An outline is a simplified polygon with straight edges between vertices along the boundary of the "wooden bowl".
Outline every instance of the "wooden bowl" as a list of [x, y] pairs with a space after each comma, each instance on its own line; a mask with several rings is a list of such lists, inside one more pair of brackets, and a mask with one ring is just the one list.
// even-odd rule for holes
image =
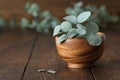
[[58, 37], [55, 37], [56, 44], [57, 50], [59, 54], [62, 58], [62, 59], [68, 63], [68, 67], [71, 68], [84, 68], [93, 66], [96, 61], [102, 56], [104, 49], [104, 44], [105, 34], [101, 32], [96, 33], [101, 36], [103, 40], [103, 41], [101, 45], [96, 47], [97, 46], [93, 46], [89, 45], [89, 44], [85, 39], [81, 38], [76, 38], [68, 39], [62, 43], [60, 44], [57, 43]]

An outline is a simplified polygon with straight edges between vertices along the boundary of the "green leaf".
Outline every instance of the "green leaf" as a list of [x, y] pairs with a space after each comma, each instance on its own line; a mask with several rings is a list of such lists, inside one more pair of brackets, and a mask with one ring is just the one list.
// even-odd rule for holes
[[40, 9], [38, 4], [34, 3], [31, 4], [31, 9], [35, 11], [39, 11], [39, 9]]
[[87, 40], [90, 45], [94, 46], [98, 46], [102, 43], [102, 39], [99, 35], [95, 34], [90, 34], [92, 35], [87, 36]]
[[75, 10], [70, 7], [69, 6], [66, 10], [66, 14], [71, 15], [75, 15], [76, 17], [76, 12], [74, 11]]
[[84, 12], [84, 10], [79, 8], [76, 8], [74, 9], [77, 15], [77, 17], [80, 13]]
[[90, 11], [84, 11], [86, 12], [82, 12], [82, 13], [78, 15], [77, 20], [78, 23], [82, 23], [88, 19], [90, 17], [91, 13]]
[[35, 17], [39, 16], [39, 13], [35, 11], [34, 10], [31, 14]]
[[101, 25], [101, 17], [100, 19], [97, 15], [94, 15], [90, 16], [90, 18], [86, 21], [90, 22], [94, 22], [100, 25]]
[[61, 30], [61, 26], [59, 25], [57, 25], [54, 30], [53, 36], [57, 36], [55, 35], [59, 34], [60, 30]]
[[54, 70], [48, 70], [47, 72], [51, 74], [55, 74], [57, 72]]
[[31, 2], [27, 2], [25, 6], [25, 10], [28, 10], [31, 6]]
[[22, 29], [23, 29], [29, 26], [29, 20], [25, 18], [22, 18], [21, 22], [20, 23]]
[[40, 72], [38, 73], [46, 72], [46, 69], [40, 69], [36, 71]]
[[41, 15], [44, 17], [51, 16], [49, 11], [43, 11]]
[[77, 23], [77, 19], [76, 16], [74, 16], [70, 15], [72, 16], [67, 16], [63, 18], [63, 19], [72, 23], [75, 24]]
[[29, 13], [33, 15], [34, 17], [37, 13], [38, 15], [38, 13], [40, 10], [39, 6], [37, 5], [39, 4], [33, 3], [32, 3], [30, 7], [27, 11]]
[[76, 29], [71, 29], [67, 34], [68, 39], [69, 38], [72, 38], [76, 36], [77, 34]]
[[48, 20], [47, 19], [43, 19], [40, 23], [41, 27], [45, 27], [45, 29], [47, 24], [48, 26]]
[[58, 25], [59, 22], [56, 20], [52, 20], [51, 23], [51, 27], [54, 29], [56, 25]]
[[42, 28], [40, 26], [36, 26], [35, 28], [37, 32], [40, 32], [38, 33], [42, 32]]
[[86, 26], [86, 30], [88, 35], [93, 33], [93, 34], [98, 32], [99, 30], [99, 29], [96, 23], [92, 22], [88, 23]]
[[58, 37], [58, 44], [59, 44], [67, 39], [67, 36], [68, 35], [64, 34]]
[[74, 5], [74, 9], [77, 8], [81, 8], [83, 5], [83, 3], [84, 2], [80, 1], [75, 4]]
[[82, 29], [83, 27], [83, 25], [79, 24], [77, 24], [77, 28], [79, 29]]
[[72, 26], [70, 22], [66, 21], [65, 21], [61, 23], [61, 28], [63, 32], [67, 32], [72, 29]]
[[6, 27], [6, 23], [5, 19], [1, 18], [0, 19], [0, 27], [4, 27], [2, 28]]
[[86, 30], [83, 28], [81, 29], [76, 29], [76, 32], [80, 35], [78, 36], [82, 36], [86, 34]]
[[77, 16], [84, 11], [82, 8], [83, 3], [81, 1], [75, 4], [74, 5], [74, 11], [76, 12]]

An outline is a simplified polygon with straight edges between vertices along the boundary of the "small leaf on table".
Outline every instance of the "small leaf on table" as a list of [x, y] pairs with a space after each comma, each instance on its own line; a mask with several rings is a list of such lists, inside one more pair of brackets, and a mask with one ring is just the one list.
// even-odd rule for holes
[[55, 74], [57, 72], [54, 70], [48, 70], [47, 72], [51, 74]]

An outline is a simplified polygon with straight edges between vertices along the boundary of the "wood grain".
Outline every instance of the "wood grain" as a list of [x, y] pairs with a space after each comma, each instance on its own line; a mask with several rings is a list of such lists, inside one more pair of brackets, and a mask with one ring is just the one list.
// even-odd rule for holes
[[[32, 56], [30, 60], [24, 76], [23, 79], [24, 80], [94, 80], [89, 69], [71, 69], [67, 68], [67, 64], [62, 60], [61, 59], [58, 55], [58, 53], [56, 51], [55, 44], [53, 38], [49, 35], [40, 35], [38, 38], [33, 51]], [[57, 72], [56, 74], [40, 73], [38, 73], [37, 69], [43, 69], [50, 70], [48, 69], [56, 70]]]
[[24, 69], [29, 58], [29, 57], [31, 50], [35, 37], [35, 35], [31, 34], [28, 35], [15, 33], [14, 32], [10, 33], [6, 32], [8, 33], [1, 34], [0, 37], [0, 80], [21, 80], [21, 78], [24, 72]]
[[[41, 34], [37, 37], [36, 38], [36, 34], [31, 33], [21, 34], [23, 33], [11, 32], [6, 32], [2, 34], [0, 34], [0, 80], [120, 80], [120, 75], [119, 77], [120, 71], [120, 42], [119, 44], [120, 38], [120, 31], [116, 31], [112, 32], [106, 32], [107, 36], [106, 47], [105, 51], [102, 57], [96, 64], [94, 67], [86, 69], [72, 69], [68, 68], [66, 63], [61, 59], [56, 50], [54, 39], [50, 36], [52, 35], [45, 35]], [[38, 73], [37, 69], [43, 69], [43, 68], [47, 70], [50, 69], [55, 70], [58, 72], [56, 74], [40, 73]]]

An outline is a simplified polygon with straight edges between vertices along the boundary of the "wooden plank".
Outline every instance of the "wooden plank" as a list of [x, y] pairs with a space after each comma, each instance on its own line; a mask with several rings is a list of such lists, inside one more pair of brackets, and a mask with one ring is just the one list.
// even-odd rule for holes
[[[25, 74], [23, 78], [23, 80], [94, 80], [89, 69], [71, 69], [67, 68], [67, 67], [66, 63], [62, 60], [61, 59], [58, 55], [55, 47], [54, 41], [52, 37], [48, 35], [40, 35], [35, 45], [35, 47], [33, 51], [32, 56], [27, 67]], [[50, 70], [48, 69], [55, 70], [58, 72], [56, 74], [40, 73], [37, 71], [39, 69], [43, 69]]]
[[[111, 32], [113, 33], [109, 33], [107, 34], [106, 49], [103, 56], [102, 56], [101, 60], [99, 60], [96, 67], [92, 68], [92, 72], [94, 76], [95, 80], [120, 80], [120, 75], [119, 77], [120, 73], [120, 42], [119, 43], [120, 39], [119, 34], [115, 32]], [[119, 52], [116, 52], [115, 50], [116, 48]], [[118, 49], [119, 47], [119, 51]]]
[[34, 42], [35, 36], [36, 35], [31, 33], [29, 34], [21, 34], [17, 33], [19, 34], [13, 32], [9, 33], [10, 32], [6, 33], [8, 32], [5, 33], [0, 35], [0, 80], [21, 80], [22, 74], [23, 76], [24, 69], [27, 63], [31, 52], [32, 46]]
[[113, 39], [112, 40], [112, 42], [109, 40], [108, 44], [109, 42], [109, 44], [112, 43], [112, 45], [111, 46], [118, 56], [119, 54], [120, 56], [120, 36], [119, 38], [120, 34], [120, 30], [116, 31], [115, 30], [115, 34], [114, 32], [110, 33], [109, 34], [108, 40], [109, 39]]

